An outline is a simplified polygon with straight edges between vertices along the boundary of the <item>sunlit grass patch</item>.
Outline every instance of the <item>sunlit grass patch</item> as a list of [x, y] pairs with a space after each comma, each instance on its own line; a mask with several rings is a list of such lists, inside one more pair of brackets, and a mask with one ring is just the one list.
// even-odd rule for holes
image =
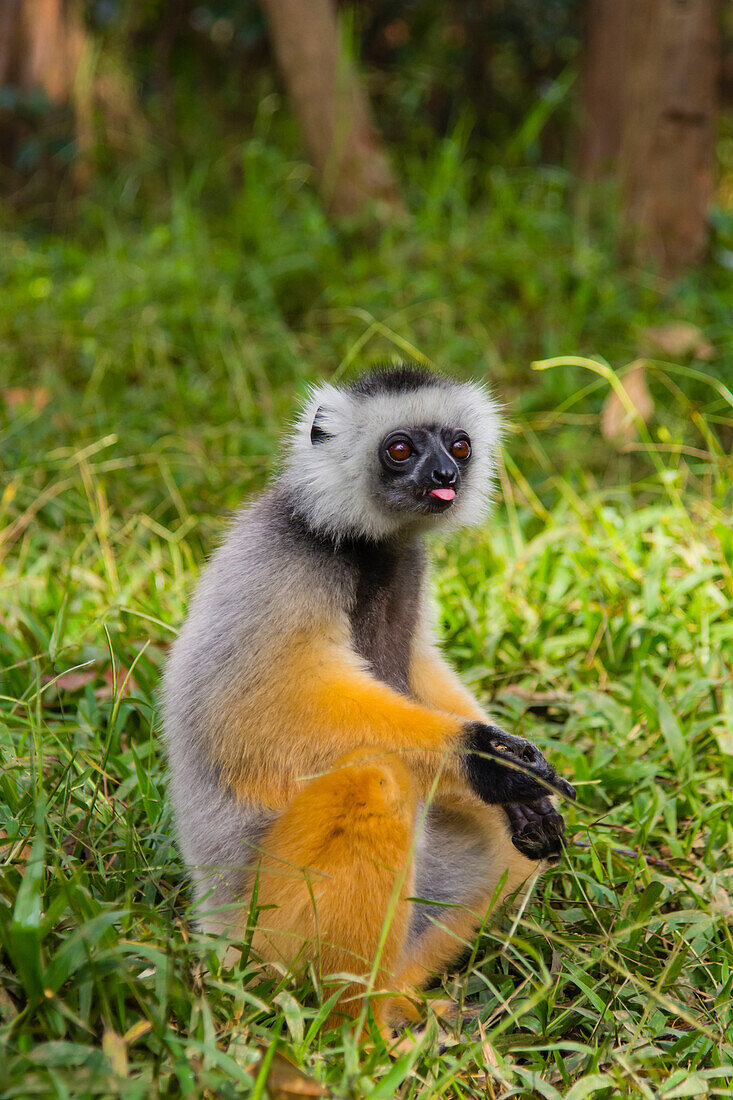
[[[293, 1063], [336, 1095], [614, 1097], [724, 1095], [733, 1069], [730, 794], [733, 753], [733, 546], [730, 448], [733, 410], [726, 376], [730, 339], [723, 288], [692, 279], [674, 290], [627, 277], [574, 226], [566, 177], [494, 174], [490, 208], [468, 211], [447, 191], [417, 216], [417, 229], [337, 242], [313, 200], [296, 187], [281, 211], [293, 230], [289, 238], [251, 219], [287, 171], [276, 155], [248, 177], [262, 200], [233, 210], [231, 226], [204, 219], [194, 193], [177, 196], [165, 224], [127, 228], [111, 222], [91, 245], [10, 240], [0, 259], [6, 279], [0, 311], [0, 913], [0, 1094], [12, 1096], [265, 1095], [267, 1077]], [[500, 926], [486, 929], [473, 955], [443, 984], [479, 1016], [449, 1034], [430, 1024], [408, 1050], [328, 1030], [317, 975], [301, 986], [261, 975], [249, 958], [226, 971], [221, 946], [193, 933], [187, 885], [174, 843], [159, 738], [158, 677], [200, 565], [222, 534], [231, 508], [264, 485], [276, 464], [279, 435], [307, 381], [413, 347], [460, 374], [490, 374], [512, 421], [501, 473], [502, 504], [484, 529], [435, 546], [434, 582], [447, 648], [463, 674], [507, 729], [535, 739], [580, 792], [567, 814], [571, 843], [566, 858], [537, 882], [527, 906]], [[569, 350], [629, 364], [644, 326], [681, 310], [715, 345], [712, 362], [646, 360], [657, 413], [622, 454], [600, 438], [598, 415], [610, 381], [579, 365], [532, 373], [528, 360]]]
[[[160, 670], [201, 557], [221, 529], [225, 517], [193, 514], [155, 447], [120, 461], [114, 443], [83, 454], [59, 442], [57, 450], [8, 473], [2, 586], [3, 722], [0, 734], [0, 825], [2, 831], [0, 1016], [6, 1045], [0, 1080], [7, 1095], [58, 1094], [248, 1093], [261, 1073], [261, 1052], [277, 1036], [281, 1051], [337, 1094], [484, 1096], [488, 1072], [496, 1095], [560, 1095], [574, 1083], [601, 1096], [680, 1095], [691, 1079], [698, 1094], [721, 1089], [733, 1058], [731, 1004], [730, 875], [732, 539], [728, 511], [717, 491], [670, 494], [667, 482], [650, 473], [638, 488], [581, 489], [550, 469], [546, 487], [511, 477], [505, 506], [484, 530], [436, 547], [435, 582], [448, 650], [502, 724], [537, 741], [578, 787], [579, 802], [567, 812], [572, 843], [563, 862], [541, 879], [519, 917], [486, 931], [470, 964], [446, 979], [447, 990], [480, 1012], [449, 1040], [430, 1027], [408, 1054], [377, 1044], [360, 1054], [349, 1034], [323, 1032], [318, 991], [258, 977], [249, 962], [225, 972], [215, 951], [190, 930], [186, 884], [172, 838], [159, 741], [156, 692]], [[108, 503], [117, 477], [134, 487], [121, 511]]]

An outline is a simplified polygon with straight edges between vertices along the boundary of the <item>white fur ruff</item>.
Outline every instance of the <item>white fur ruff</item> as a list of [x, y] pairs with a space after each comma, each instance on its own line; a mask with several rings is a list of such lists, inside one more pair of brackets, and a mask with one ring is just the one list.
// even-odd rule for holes
[[[311, 389], [290, 441], [282, 482], [298, 503], [298, 511], [312, 527], [333, 537], [391, 538], [411, 526], [417, 530], [448, 529], [476, 524], [486, 516], [491, 499], [495, 472], [495, 455], [502, 434], [498, 407], [483, 385], [441, 379], [416, 389], [367, 395], [326, 384]], [[461, 429], [468, 434], [473, 451], [454, 505], [445, 514], [408, 517], [404, 512], [389, 508], [379, 491], [380, 466], [377, 447], [390, 431], [433, 425]], [[331, 437], [312, 444], [310, 433], [316, 413], [320, 410], [318, 424]]]

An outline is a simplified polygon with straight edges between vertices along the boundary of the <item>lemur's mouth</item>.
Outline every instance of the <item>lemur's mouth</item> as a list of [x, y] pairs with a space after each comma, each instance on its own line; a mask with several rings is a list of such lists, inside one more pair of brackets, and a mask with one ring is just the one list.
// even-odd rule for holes
[[447, 488], [437, 488], [430, 490], [430, 496], [446, 502], [450, 502], [455, 498], [456, 494], [455, 489], [446, 487]]

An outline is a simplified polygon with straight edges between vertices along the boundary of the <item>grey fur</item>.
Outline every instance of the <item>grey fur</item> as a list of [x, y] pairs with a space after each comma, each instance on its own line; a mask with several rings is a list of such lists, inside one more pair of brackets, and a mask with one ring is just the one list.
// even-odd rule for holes
[[[228, 536], [203, 572], [185, 623], [171, 651], [164, 677], [164, 732], [169, 762], [171, 792], [180, 848], [193, 877], [201, 918], [211, 910], [235, 903], [263, 832], [276, 815], [262, 806], [239, 802], [220, 782], [216, 768], [209, 762], [204, 744], [208, 703], [227, 682], [237, 678], [241, 691], [256, 690], [256, 679], [267, 674], [258, 664], [257, 653], [271, 634], [283, 633], [321, 618], [334, 601], [345, 604], [344, 578], [336, 569], [319, 574], [317, 549], [301, 555], [288, 524], [288, 509], [277, 487], [238, 516]], [[208, 920], [207, 928], [220, 923]]]
[[[363, 393], [327, 386], [313, 392], [294, 435], [284, 473], [261, 499], [242, 511], [202, 575], [186, 621], [170, 655], [164, 678], [164, 734], [170, 769], [170, 784], [180, 849], [192, 875], [200, 923], [208, 930], [224, 929], [231, 921], [231, 909], [240, 899], [257, 848], [276, 813], [266, 807], [237, 800], [222, 783], [205, 747], [210, 703], [225, 686], [235, 684], [239, 693], [255, 692], [269, 675], [259, 656], [270, 640], [342, 614], [349, 621], [355, 652], [366, 661], [375, 675], [403, 694], [409, 694], [408, 672], [412, 640], [423, 603], [424, 560], [415, 525], [405, 532], [404, 523], [381, 507], [374, 477], [374, 448], [390, 424], [448, 423], [469, 429], [475, 456], [454, 515], [428, 518], [421, 529], [479, 520], [489, 499], [499, 430], [496, 408], [481, 387], [432, 379], [403, 393]], [[444, 813], [430, 810], [418, 844], [417, 891], [420, 896], [457, 901], [473, 893], [480, 857], [478, 836], [464, 835]], [[418, 935], [440, 911], [416, 905], [412, 934]], [[311, 440], [311, 426], [320, 406], [319, 422], [327, 435]]]
[[[454, 905], [480, 894], [492, 877], [486, 857], [485, 838], [463, 815], [440, 806], [432, 806], [424, 816], [422, 809], [418, 814], [418, 834], [415, 855], [416, 870], [414, 892], [415, 901], [412, 912], [408, 940], [413, 940], [425, 932], [432, 922], [445, 923], [447, 916], [446, 906]], [[425, 904], [431, 900], [437, 904]]]

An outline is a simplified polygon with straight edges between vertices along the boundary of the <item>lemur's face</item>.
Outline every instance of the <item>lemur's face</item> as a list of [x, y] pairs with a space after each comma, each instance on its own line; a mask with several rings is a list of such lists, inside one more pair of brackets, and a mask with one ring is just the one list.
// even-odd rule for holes
[[393, 430], [379, 444], [380, 480], [386, 503], [390, 508], [421, 515], [435, 515], [449, 511], [460, 494], [471, 458], [471, 442], [467, 433], [462, 429], [426, 426]]

